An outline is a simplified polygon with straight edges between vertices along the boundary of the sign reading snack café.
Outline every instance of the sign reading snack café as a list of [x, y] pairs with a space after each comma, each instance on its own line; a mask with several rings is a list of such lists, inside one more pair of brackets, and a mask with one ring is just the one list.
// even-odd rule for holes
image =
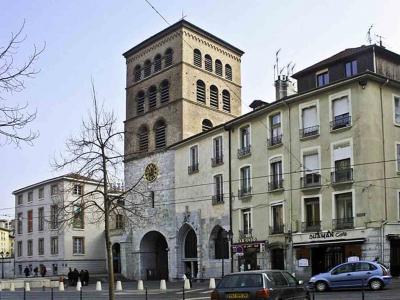
[[329, 230], [326, 232], [321, 232], [323, 231], [312, 233], [308, 236], [310, 240], [315, 239], [325, 239], [338, 238], [342, 238], [347, 236], [347, 232], [343, 231], [334, 231]]

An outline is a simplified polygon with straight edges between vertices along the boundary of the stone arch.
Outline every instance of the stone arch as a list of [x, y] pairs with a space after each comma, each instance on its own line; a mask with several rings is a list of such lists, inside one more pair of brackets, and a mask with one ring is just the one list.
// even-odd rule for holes
[[198, 251], [198, 236], [192, 226], [186, 223], [179, 229], [178, 235], [178, 270], [180, 270], [182, 275], [185, 274], [193, 278], [197, 278], [199, 270], [198, 261], [199, 254]]
[[121, 273], [121, 250], [120, 243], [114, 243], [112, 246], [112, 251], [113, 267], [114, 273]]
[[141, 278], [148, 280], [154, 280], [167, 279], [169, 278], [168, 261], [168, 252], [169, 250], [167, 241], [163, 234], [158, 231], [148, 231], [142, 238], [140, 244], [140, 270]]

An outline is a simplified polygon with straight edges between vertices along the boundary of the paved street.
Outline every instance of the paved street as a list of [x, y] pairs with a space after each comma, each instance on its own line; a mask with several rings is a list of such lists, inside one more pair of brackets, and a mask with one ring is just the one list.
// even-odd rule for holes
[[[182, 283], [168, 283], [168, 292], [162, 292], [158, 290], [158, 282], [146, 282], [145, 286], [149, 287], [147, 299], [154, 300], [174, 299], [177, 300], [181, 299], [190, 300], [205, 300], [210, 298], [210, 290], [207, 283], [194, 283], [193, 289], [185, 292], [185, 298], [183, 298], [182, 289]], [[365, 291], [365, 300], [396, 300], [400, 299], [400, 279], [395, 279], [392, 285], [383, 291], [373, 292], [369, 290]], [[362, 295], [361, 290], [343, 290], [341, 291], [334, 291], [323, 293], [316, 293], [312, 299], [319, 300], [362, 300]], [[136, 286], [136, 282], [124, 282], [124, 291], [117, 293], [117, 299], [146, 299], [145, 293], [135, 290]], [[82, 295], [82, 299], [94, 299], [98, 300], [103, 299], [107, 299], [107, 291], [99, 292], [95, 291], [95, 285], [93, 284], [88, 287], [84, 287]], [[80, 294], [71, 287], [64, 292], [58, 292], [58, 290], [54, 290], [54, 300], [80, 299]], [[26, 300], [42, 300], [51, 299], [51, 290], [42, 291], [41, 289], [35, 290], [26, 293]], [[20, 300], [24, 299], [24, 293], [20, 289], [15, 292], [11, 292], [5, 291], [1, 292], [1, 300]], [[107, 288], [103, 283], [103, 289]]]

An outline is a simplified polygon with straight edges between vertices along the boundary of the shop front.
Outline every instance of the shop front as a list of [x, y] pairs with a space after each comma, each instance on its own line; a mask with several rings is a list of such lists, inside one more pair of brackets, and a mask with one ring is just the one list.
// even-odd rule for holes
[[265, 253], [265, 241], [253, 241], [255, 242], [241, 243], [237, 243], [232, 245], [232, 252], [235, 257], [237, 257], [237, 271], [241, 271], [256, 270], [261, 268], [260, 263], [261, 258], [259, 257], [261, 253]]

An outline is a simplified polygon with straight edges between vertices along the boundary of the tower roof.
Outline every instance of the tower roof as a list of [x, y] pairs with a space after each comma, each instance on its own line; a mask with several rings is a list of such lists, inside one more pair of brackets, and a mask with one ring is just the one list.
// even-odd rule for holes
[[184, 27], [189, 29], [217, 43], [222, 45], [236, 54], [240, 56], [244, 55], [244, 51], [243, 51], [212, 34], [183, 19], [170, 26], [154, 35], [143, 41], [124, 53], [123, 54], [124, 57], [127, 58], [133, 54], [152, 44], [156, 41], [164, 37], [178, 29]]

